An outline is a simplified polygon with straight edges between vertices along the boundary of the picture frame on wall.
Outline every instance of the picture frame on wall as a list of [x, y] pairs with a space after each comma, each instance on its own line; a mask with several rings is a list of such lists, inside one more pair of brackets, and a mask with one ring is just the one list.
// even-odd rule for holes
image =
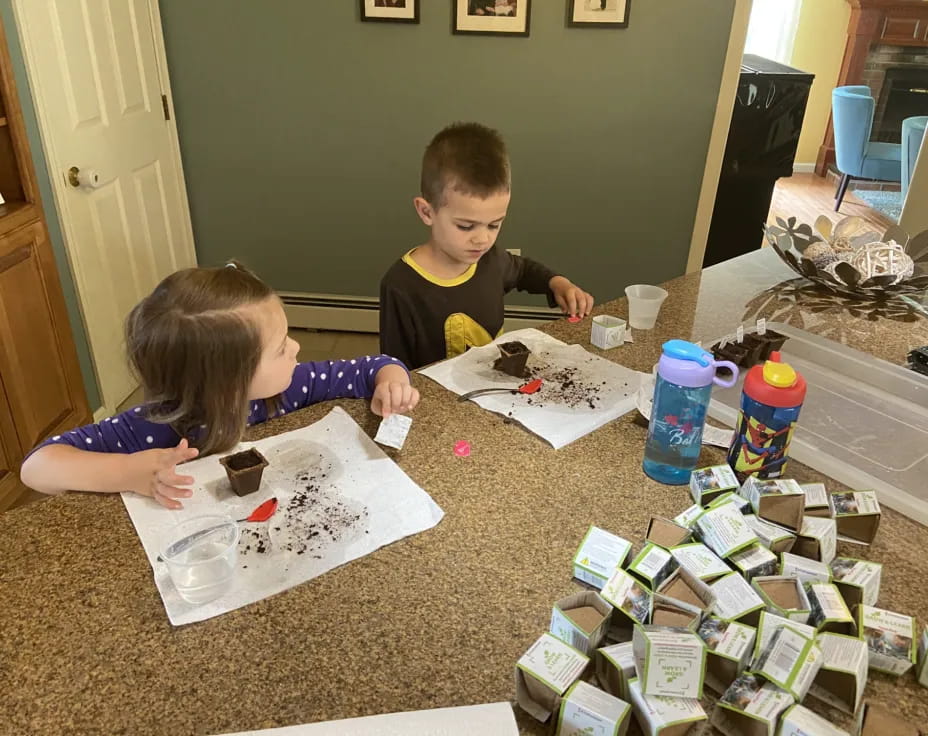
[[419, 23], [419, 12], [420, 0], [360, 0], [361, 21], [394, 22]]
[[568, 9], [568, 26], [575, 27], [621, 28], [628, 28], [630, 0], [569, 0]]
[[531, 0], [454, 0], [453, 33], [460, 34], [498, 35], [529, 36]]

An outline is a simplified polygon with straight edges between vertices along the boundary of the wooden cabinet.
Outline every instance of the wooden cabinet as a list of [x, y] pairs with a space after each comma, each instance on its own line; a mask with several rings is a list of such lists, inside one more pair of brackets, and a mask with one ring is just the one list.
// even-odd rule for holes
[[924, 17], [917, 17], [913, 15], [905, 15], [895, 14], [890, 10], [884, 18], [879, 40], [881, 43], [904, 45], [921, 45], [924, 41], [927, 24]]
[[11, 505], [25, 488], [18, 481], [19, 466], [26, 452], [43, 439], [89, 421], [90, 415], [57, 269], [48, 236], [6, 45], [5, 29], [0, 23], [0, 193], [5, 201], [0, 207], [0, 512]]

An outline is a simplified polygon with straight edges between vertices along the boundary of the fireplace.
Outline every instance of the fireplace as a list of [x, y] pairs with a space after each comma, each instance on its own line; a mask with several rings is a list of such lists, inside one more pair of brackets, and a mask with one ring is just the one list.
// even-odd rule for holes
[[924, 67], [899, 67], [891, 68], [886, 71], [876, 107], [871, 138], [873, 140], [895, 143], [901, 143], [901, 127], [903, 119], [918, 115], [928, 115], [928, 64]]

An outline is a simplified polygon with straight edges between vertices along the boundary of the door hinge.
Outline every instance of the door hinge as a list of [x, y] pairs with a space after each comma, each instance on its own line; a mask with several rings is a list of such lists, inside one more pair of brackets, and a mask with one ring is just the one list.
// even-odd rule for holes
[[162, 94], [161, 98], [163, 107], [164, 119], [167, 121], [171, 120], [170, 112], [169, 108], [168, 99], [166, 95]]

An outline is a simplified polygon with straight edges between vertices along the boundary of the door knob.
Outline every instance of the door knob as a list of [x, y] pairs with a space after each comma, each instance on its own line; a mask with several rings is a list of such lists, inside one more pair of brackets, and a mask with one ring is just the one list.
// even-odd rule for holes
[[99, 172], [93, 169], [86, 169], [82, 170], [73, 165], [69, 170], [67, 176], [68, 183], [73, 187], [78, 188], [86, 188], [95, 189], [99, 187], [101, 183]]

